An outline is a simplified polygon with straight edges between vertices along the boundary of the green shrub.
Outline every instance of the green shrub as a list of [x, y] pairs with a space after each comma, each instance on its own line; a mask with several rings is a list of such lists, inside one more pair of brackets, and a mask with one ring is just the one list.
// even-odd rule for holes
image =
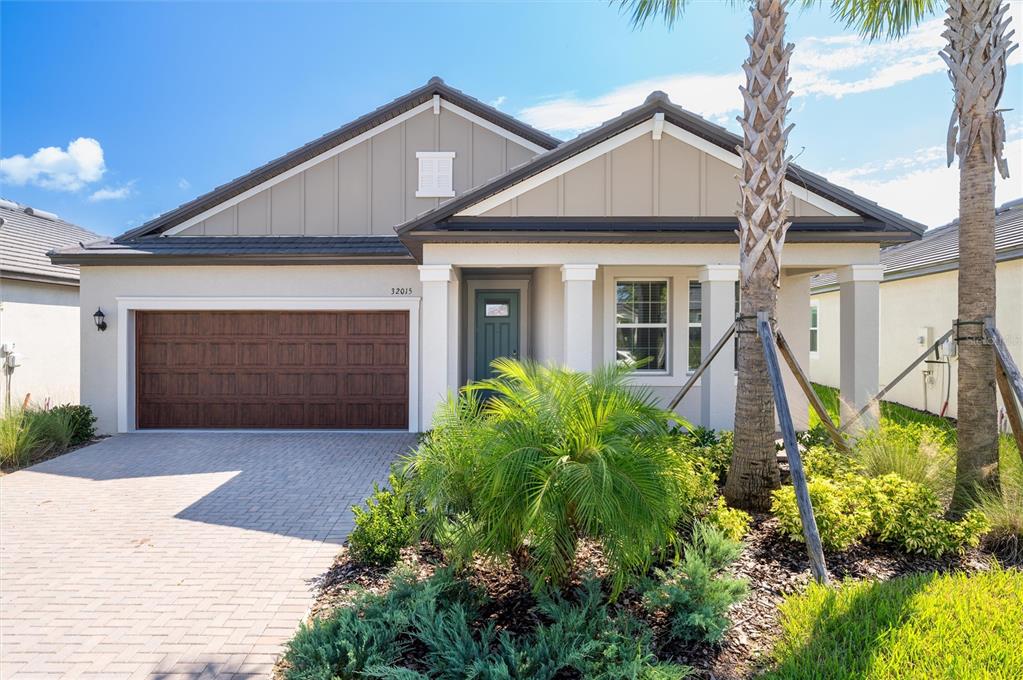
[[407, 490], [407, 484], [403, 478], [392, 473], [388, 481], [390, 489], [381, 490], [375, 482], [373, 494], [366, 501], [367, 510], [354, 506], [355, 526], [348, 540], [351, 557], [361, 563], [382, 566], [392, 566], [400, 556], [400, 550], [414, 542], [418, 522], [414, 506]]
[[434, 536], [453, 542], [453, 554], [463, 559], [476, 552], [494, 557], [514, 556], [522, 561], [538, 582], [563, 583], [572, 568], [578, 539], [586, 537], [599, 542], [609, 565], [616, 594], [633, 576], [646, 570], [656, 555], [672, 545], [675, 524], [685, 510], [678, 502], [691, 470], [668, 446], [668, 422], [676, 417], [656, 406], [651, 393], [628, 385], [628, 368], [612, 365], [589, 374], [501, 358], [493, 363], [496, 378], [467, 386], [463, 395], [442, 408], [431, 436], [408, 463], [415, 497], [424, 508]]
[[797, 443], [804, 449], [809, 449], [818, 446], [833, 446], [833, 441], [828, 431], [821, 422], [817, 422], [817, 424], [802, 432], [797, 432]]
[[1023, 463], [1014, 441], [1010, 435], [1001, 435], [1000, 440], [1000, 476], [1001, 494], [981, 492], [978, 510], [984, 514], [990, 527], [986, 540], [987, 544], [1012, 563], [1023, 563]]
[[75, 404], [65, 404], [49, 409], [55, 413], [65, 415], [69, 424], [70, 433], [69, 444], [74, 445], [82, 444], [92, 440], [96, 435], [95, 424], [97, 419], [90, 406]]
[[858, 468], [855, 460], [847, 455], [837, 451], [829, 446], [816, 446], [808, 449], [801, 454], [801, 458], [807, 478], [812, 479], [821, 477], [836, 478], [858, 473]]
[[674, 443], [673, 448], [680, 454], [695, 461], [712, 473], [716, 481], [722, 481], [730, 464], [732, 455], [734, 438], [732, 431], [724, 431], [716, 432], [707, 428], [697, 427], [690, 432], [679, 436]]
[[7, 465], [22, 465], [28, 461], [35, 452], [43, 445], [43, 441], [34, 427], [26, 411], [13, 409], [0, 419], [0, 463]]
[[729, 607], [745, 597], [748, 590], [744, 581], [725, 576], [720, 573], [739, 557], [741, 544], [728, 538], [724, 533], [710, 525], [698, 523], [692, 541], [686, 546], [684, 558], [680, 564], [665, 570], [655, 569], [656, 580], [648, 580], [644, 588], [643, 599], [645, 607], [651, 611], [665, 610], [669, 616], [671, 638], [681, 642], [698, 641], [715, 642], [721, 639], [730, 624], [726, 614]]
[[984, 678], [990, 680], [1009, 680], [1023, 677], [1023, 624], [1023, 572], [996, 568], [991, 571], [973, 574], [921, 574], [880, 582], [848, 582], [836, 588], [812, 584], [804, 594], [789, 597], [781, 606], [781, 637], [774, 651], [775, 665], [764, 677], [773, 680], [929, 680], [933, 678]]
[[[823, 477], [812, 478], [808, 483], [808, 489], [822, 543], [825, 549], [839, 551], [844, 550], [863, 538], [870, 532], [872, 516], [865, 502], [864, 481], [851, 475], [838, 481]], [[778, 518], [781, 531], [792, 541], [803, 542], [803, 531], [794, 488], [789, 485], [772, 492], [772, 513]]]
[[703, 522], [719, 530], [724, 536], [733, 541], [740, 541], [748, 533], [752, 519], [748, 512], [728, 507], [724, 499], [720, 496], [703, 518]]

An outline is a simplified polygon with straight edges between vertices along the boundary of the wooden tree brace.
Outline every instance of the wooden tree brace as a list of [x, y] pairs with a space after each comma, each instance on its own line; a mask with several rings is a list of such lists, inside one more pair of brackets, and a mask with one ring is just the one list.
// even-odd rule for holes
[[722, 337], [714, 346], [708, 354], [682, 387], [670, 404], [668, 410], [674, 410], [684, 397], [691, 389], [713, 360], [723, 348], [734, 333], [736, 329], [736, 325], [734, 322], [726, 331]]
[[1023, 403], [1023, 375], [1013, 360], [1003, 339], [990, 317], [984, 320], [984, 330], [994, 349], [996, 360], [996, 378], [998, 384], [1021, 459], [1023, 459], [1023, 418], [1020, 411], [1020, 403]]
[[766, 312], [760, 311], [758, 315], [758, 331], [762, 344], [771, 383], [794, 488], [808, 554], [815, 579], [820, 583], [825, 584], [830, 583], [820, 537], [807, 485], [807, 481], [798, 448], [794, 426], [788, 404], [775, 347], [775, 337]]
[[839, 432], [843, 433], [847, 430], [865, 414], [876, 402], [880, 400], [903, 379], [918, 365], [922, 362], [946, 340], [952, 335], [954, 329], [950, 329], [929, 347], [911, 363], [894, 379], [866, 403], [849, 421], [845, 423], [839, 428]]
[[837, 448], [844, 453], [852, 453], [842, 434], [835, 425], [827, 411], [795, 357], [791, 349], [780, 330], [776, 334], [776, 340], [779, 351], [806, 397]]

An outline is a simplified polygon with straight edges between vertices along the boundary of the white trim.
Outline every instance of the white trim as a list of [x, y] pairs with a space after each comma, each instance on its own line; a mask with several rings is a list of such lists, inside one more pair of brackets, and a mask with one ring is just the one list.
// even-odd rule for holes
[[[741, 168], [741, 160], [737, 153], [728, 151], [717, 145], [682, 128], [669, 122], [664, 125], [665, 132], [685, 143], [703, 152], [736, 168]], [[855, 217], [857, 214], [786, 179], [785, 186], [793, 196], [835, 216]]]
[[500, 126], [446, 100], [442, 99], [441, 104], [442, 108], [449, 110], [459, 115], [473, 123], [483, 128], [530, 150], [537, 154], [544, 153], [549, 150], [524, 138]]
[[224, 201], [185, 221], [163, 232], [162, 236], [173, 236], [206, 219], [215, 213], [233, 206], [296, 175], [369, 139], [423, 112], [431, 109], [432, 103], [428, 101], [369, 130], [257, 185], [238, 195]]
[[839, 284], [852, 282], [878, 282], [882, 281], [884, 277], [885, 267], [879, 264], [859, 265], [854, 264], [836, 269], [837, 281]]
[[740, 269], [738, 265], [709, 264], [700, 269], [698, 275], [698, 280], [700, 283], [711, 282], [733, 282], [739, 280], [739, 273]]
[[454, 159], [456, 155], [456, 152], [446, 151], [423, 151], [419, 152], [416, 152], [416, 159], [425, 158], [433, 158]]
[[[478, 216], [541, 185], [621, 146], [649, 132], [658, 140], [658, 128], [679, 140], [735, 168], [741, 168], [741, 161], [737, 153], [727, 150], [672, 123], [658, 119], [656, 114], [649, 119], [638, 123], [634, 126], [545, 170], [458, 212], [456, 216]], [[835, 216], [853, 217], [857, 214], [786, 179], [786, 188], [796, 197]]]
[[528, 323], [530, 314], [529, 305], [529, 279], [497, 279], [476, 278], [465, 280], [467, 298], [465, 307], [467, 308], [466, 321], [466, 345], [467, 353], [463, 359], [465, 363], [465, 374], [468, 381], [476, 381], [475, 370], [475, 337], [476, 295], [481, 291], [517, 291], [519, 295], [519, 329], [520, 358], [529, 358], [529, 327]]
[[653, 121], [650, 119], [622, 132], [615, 136], [579, 153], [496, 194], [470, 206], [459, 212], [456, 216], [477, 216], [553, 179], [649, 132], [653, 130]]
[[810, 314], [810, 325], [809, 332], [816, 330], [817, 332], [817, 350], [810, 348], [809, 353], [811, 359], [818, 359], [820, 355], [820, 305], [819, 300], [814, 300], [812, 298], [810, 303], [811, 311], [817, 309], [817, 324], [815, 329], [813, 322], [813, 313]]
[[448, 282], [452, 280], [452, 265], [444, 264], [435, 264], [431, 265], [419, 265], [418, 269], [420, 273], [420, 282]]
[[441, 96], [438, 94], [434, 94], [432, 100], [433, 111], [434, 115], [439, 115], [441, 110]]
[[136, 431], [134, 416], [135, 386], [131, 377], [134, 373], [134, 344], [128, 341], [134, 337], [134, 312], [140, 310], [227, 310], [302, 311], [325, 310], [338, 311], [361, 310], [401, 310], [409, 312], [409, 382], [408, 417], [409, 431], [417, 431], [420, 405], [419, 382], [420, 360], [420, 297], [149, 297], [117, 297], [117, 428], [120, 433]]
[[598, 264], [565, 264], [561, 266], [562, 281], [595, 281]]
[[657, 141], [661, 140], [665, 122], [664, 112], [659, 112], [655, 113], [653, 121], [652, 140]]

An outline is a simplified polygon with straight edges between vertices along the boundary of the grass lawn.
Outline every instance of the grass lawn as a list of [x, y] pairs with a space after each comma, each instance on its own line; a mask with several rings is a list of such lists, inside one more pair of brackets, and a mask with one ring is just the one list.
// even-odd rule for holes
[[[898, 424], [919, 423], [954, 432], [956, 424], [952, 420], [933, 414], [921, 411], [893, 402], [881, 401], [880, 410], [882, 420], [886, 420]], [[834, 422], [839, 425], [839, 416], [840, 398], [838, 389], [831, 387], [813, 383], [814, 390], [822, 402]], [[815, 412], [811, 409], [809, 423], [811, 427], [821, 422]]]
[[777, 667], [765, 676], [774, 680], [809, 679], [813, 678], [889, 680], [946, 678], [997, 679], [1023, 679], [1023, 572], [997, 569], [969, 576], [958, 573], [942, 575], [922, 574], [881, 582], [847, 583], [835, 589], [813, 585], [805, 594], [791, 597], [782, 606], [782, 637], [775, 651]]

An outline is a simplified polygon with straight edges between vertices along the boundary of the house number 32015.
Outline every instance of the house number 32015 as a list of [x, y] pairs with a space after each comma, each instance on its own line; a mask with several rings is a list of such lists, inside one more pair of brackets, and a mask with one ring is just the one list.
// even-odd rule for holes
[[410, 295], [413, 291], [411, 287], [391, 287], [391, 295]]

